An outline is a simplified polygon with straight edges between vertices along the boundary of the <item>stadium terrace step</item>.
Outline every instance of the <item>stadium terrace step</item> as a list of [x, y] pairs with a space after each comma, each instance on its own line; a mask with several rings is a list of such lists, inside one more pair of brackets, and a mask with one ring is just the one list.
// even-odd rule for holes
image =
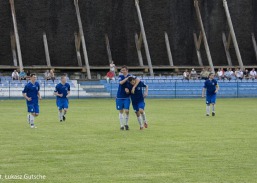
[[91, 81], [81, 81], [77, 82], [82, 86], [89, 85], [99, 85], [103, 84], [99, 81], [101, 80], [93, 80]]
[[[104, 83], [99, 80], [97, 81], [80, 81], [79, 83], [81, 88], [82, 88], [86, 91], [87, 95], [87, 97], [99, 98], [106, 97], [110, 97], [110, 92], [108, 92], [103, 83]], [[105, 82], [106, 84], [106, 81]]]
[[93, 89], [91, 88], [97, 89], [95, 88], [101, 89], [105, 88], [104, 85], [81, 85], [81, 88], [88, 89]]

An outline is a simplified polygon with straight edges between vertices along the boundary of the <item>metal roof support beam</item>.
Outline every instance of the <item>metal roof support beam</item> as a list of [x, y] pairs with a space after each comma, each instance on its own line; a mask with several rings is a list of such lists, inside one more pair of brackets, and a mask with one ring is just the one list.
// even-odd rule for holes
[[[202, 37], [204, 44], [206, 53], [210, 68], [211, 68], [212, 72], [214, 72], [214, 68], [212, 59], [207, 38], [204, 27], [202, 19], [198, 0], [194, 0], [194, 4], [195, 8], [198, 21], [201, 31]], [[200, 48], [200, 45], [197, 46]], [[200, 43], [201, 45], [201, 42]], [[200, 52], [200, 49], [199, 50]]]
[[229, 27], [232, 40], [235, 48], [236, 54], [240, 68], [243, 70], [244, 68], [244, 66], [241, 55], [238, 44], [235, 33], [233, 25], [230, 14], [227, 2], [227, 0], [223, 0], [223, 4], [225, 11], [227, 19], [227, 20]]
[[142, 17], [140, 8], [139, 4], [139, 0], [135, 0], [135, 3], [136, 7], [139, 20], [142, 36], [145, 50], [147, 59], [148, 65], [150, 71], [150, 75], [153, 76], [154, 76], [152, 64], [151, 58], [150, 54], [147, 40], [144, 26]]
[[74, 3], [76, 11], [77, 18], [79, 27], [79, 31], [81, 39], [82, 44], [82, 48], [84, 56], [86, 68], [87, 73], [87, 77], [90, 81], [91, 79], [91, 74], [89, 62], [88, 57], [86, 45], [85, 40], [83, 29], [81, 18], [78, 2], [78, 0], [74, 0]]
[[169, 64], [170, 66], [174, 66], [173, 58], [172, 55], [170, 45], [169, 38], [167, 32], [165, 32], [165, 40], [167, 51], [168, 56], [169, 60]]
[[17, 50], [18, 55], [18, 59], [20, 70], [23, 70], [23, 64], [21, 50], [20, 42], [19, 37], [17, 23], [15, 9], [14, 0], [9, 0], [11, 8], [13, 22], [14, 28], [14, 33], [15, 39]]

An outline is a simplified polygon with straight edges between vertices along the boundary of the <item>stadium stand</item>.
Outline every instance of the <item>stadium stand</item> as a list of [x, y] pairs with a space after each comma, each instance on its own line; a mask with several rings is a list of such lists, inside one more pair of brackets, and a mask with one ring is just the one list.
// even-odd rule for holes
[[[11, 70], [21, 68], [35, 70], [49, 69], [53, 67], [58, 70], [72, 70], [87, 73], [90, 69], [94, 80], [97, 72], [102, 71], [107, 72], [110, 59], [106, 49], [108, 48], [116, 65], [128, 65], [132, 69], [148, 72], [150, 70], [149, 59], [145, 57], [145, 51], [142, 47], [142, 64], [139, 58], [135, 41], [135, 33], [141, 38], [140, 20], [134, 1], [115, 2], [109, 1], [103, 2], [99, 0], [80, 1], [77, 5], [80, 10], [81, 22], [77, 19], [78, 14], [73, 1], [62, 1], [36, 0], [32, 3], [24, 1], [10, 1], [1, 1], [0, 8], [2, 15], [0, 22], [0, 69]], [[193, 1], [181, 1], [175, 4], [168, 0], [160, 1], [140, 1], [140, 7], [146, 33], [149, 50], [154, 71], [176, 70], [193, 67], [199, 69], [205, 66], [211, 66], [204, 52], [204, 45], [196, 50], [193, 34], [198, 34], [202, 29], [199, 23]], [[256, 68], [256, 57], [257, 53], [254, 49], [253, 42], [256, 42], [257, 28], [255, 20], [257, 16], [256, 12], [257, 2], [244, 0], [227, 1], [234, 27], [238, 44], [227, 46], [230, 50], [231, 64], [228, 64], [227, 54], [229, 50], [224, 49], [222, 33], [228, 34], [229, 29], [223, 1], [209, 0], [211, 1], [198, 1], [211, 53], [214, 67], [217, 68], [221, 66], [242, 67], [241, 61], [233, 49], [239, 45], [244, 67]], [[89, 65], [87, 66], [84, 51], [82, 51], [81, 40], [77, 38], [79, 30], [79, 23], [81, 23], [85, 37]], [[170, 47], [173, 63], [169, 59], [165, 37], [166, 33], [169, 37]], [[199, 62], [198, 53], [202, 51], [202, 66]], [[48, 48], [47, 50], [43, 34], [47, 37]], [[16, 41], [20, 41], [20, 49], [16, 45]], [[47, 54], [51, 60], [48, 64]], [[143, 45], [141, 40], [138, 45]], [[17, 28], [17, 34], [13, 29]], [[198, 44], [204, 41], [198, 40]], [[21, 59], [18, 51], [20, 51]]]

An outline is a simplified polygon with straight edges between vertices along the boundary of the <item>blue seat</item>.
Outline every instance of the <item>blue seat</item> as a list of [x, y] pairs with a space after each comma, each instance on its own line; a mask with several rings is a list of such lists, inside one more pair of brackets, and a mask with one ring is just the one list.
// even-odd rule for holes
[[154, 82], [151, 80], [145, 80], [146, 85], [147, 84], [152, 83]]
[[0, 84], [0, 87], [6, 88], [4, 87], [9, 87], [9, 84], [5, 83], [1, 83], [3, 84]]

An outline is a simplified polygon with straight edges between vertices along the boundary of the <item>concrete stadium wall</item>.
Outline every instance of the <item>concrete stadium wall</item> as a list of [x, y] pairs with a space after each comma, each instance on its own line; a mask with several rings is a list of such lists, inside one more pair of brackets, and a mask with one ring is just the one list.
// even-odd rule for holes
[[[46, 32], [48, 39], [51, 61], [53, 66], [76, 66], [77, 62], [74, 43], [74, 32], [78, 31], [78, 27], [73, 0], [57, 0], [53, 1], [47, 0], [15, 0], [15, 5], [23, 59], [24, 65], [46, 65], [42, 34]], [[108, 33], [112, 50], [113, 60], [119, 65], [138, 65], [138, 61], [134, 39], [134, 33], [140, 31], [134, 0], [89, 0], [85, 1], [79, 1], [89, 60], [91, 65], [108, 65], [108, 60], [105, 45], [104, 33]], [[152, 0], [140, 0], [140, 4], [152, 59], [153, 65], [168, 65], [168, 59], [166, 51], [164, 36], [165, 30], [169, 35], [174, 62], [175, 65], [198, 65], [193, 38], [193, 32], [199, 33], [199, 28], [197, 23], [193, 0], [164, 0], [160, 1]], [[256, 0], [228, 0], [228, 3], [244, 64], [247, 65], [255, 65], [257, 64], [253, 49], [251, 37], [251, 33], [254, 32], [257, 38], [257, 4]], [[222, 2], [222, 0], [200, 0], [200, 7], [213, 60], [215, 65], [227, 65], [221, 34], [224, 30], [228, 34], [228, 27]], [[1, 0], [0, 3], [0, 65], [13, 65], [10, 41], [10, 33], [13, 29], [12, 20], [9, 2]], [[232, 45], [231, 54], [233, 64], [238, 65], [235, 53]], [[202, 53], [204, 65], [209, 65], [202, 45]], [[143, 51], [144, 63], [146, 64], [146, 58]]]

